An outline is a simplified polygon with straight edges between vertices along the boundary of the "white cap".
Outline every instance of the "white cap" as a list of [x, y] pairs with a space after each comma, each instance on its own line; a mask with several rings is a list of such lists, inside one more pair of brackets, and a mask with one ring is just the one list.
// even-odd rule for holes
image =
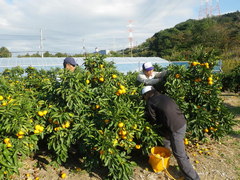
[[144, 69], [142, 70], [145, 70], [149, 71], [154, 69], [154, 68], [151, 63], [152, 62], [147, 62], [145, 63], [144, 63], [142, 68]]
[[154, 87], [152, 86], [145, 86], [142, 90], [142, 95], [143, 95], [147, 92], [151, 90], [154, 90]]

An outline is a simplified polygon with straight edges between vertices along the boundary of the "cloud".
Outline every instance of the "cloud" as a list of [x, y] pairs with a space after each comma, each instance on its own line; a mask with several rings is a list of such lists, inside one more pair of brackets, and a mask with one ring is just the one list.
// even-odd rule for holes
[[[128, 20], [133, 20], [132, 24], [135, 25], [132, 29], [133, 31], [134, 45], [141, 43], [152, 36], [157, 32], [174, 26], [178, 23], [185, 21], [190, 18], [197, 18], [197, 12], [192, 9], [199, 6], [199, 0], [136, 0], [132, 1], [126, 0], [49, 0], [16, 0], [8, 1], [0, 0], [0, 29], [1, 27], [0, 39], [9, 39], [7, 40], [1, 40], [1, 45], [11, 49], [11, 51], [19, 52], [23, 51], [26, 55], [25, 51], [40, 51], [39, 47], [40, 43], [40, 29], [44, 29], [43, 36], [44, 51], [54, 52], [59, 52], [73, 54], [83, 52], [83, 45], [90, 52], [94, 51], [97, 46], [99, 50], [108, 48], [111, 49], [120, 49], [128, 47], [128, 39], [129, 33]], [[12, 35], [11, 38], [7, 35]]]

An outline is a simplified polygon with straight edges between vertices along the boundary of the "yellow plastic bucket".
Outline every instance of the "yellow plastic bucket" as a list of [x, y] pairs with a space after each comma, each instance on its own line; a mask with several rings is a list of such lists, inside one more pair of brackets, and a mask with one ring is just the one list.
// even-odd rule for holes
[[[151, 155], [150, 153], [149, 162], [147, 162], [151, 165], [154, 172], [159, 172], [164, 170], [164, 168], [168, 169], [169, 165], [169, 159], [171, 155], [171, 153], [169, 149], [162, 147], [153, 147], [151, 150]], [[164, 165], [164, 167], [163, 168], [163, 163]], [[161, 157], [162, 155], [162, 159]]]

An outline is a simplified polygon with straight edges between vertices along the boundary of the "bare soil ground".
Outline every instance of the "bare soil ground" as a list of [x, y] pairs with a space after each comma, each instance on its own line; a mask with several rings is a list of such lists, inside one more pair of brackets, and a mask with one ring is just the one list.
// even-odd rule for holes
[[[218, 142], [210, 142], [207, 144], [203, 144], [199, 143], [199, 148], [187, 149], [187, 152], [193, 165], [200, 176], [201, 180], [240, 180], [240, 97], [237, 93], [221, 93], [221, 98], [223, 99], [226, 106], [230, 108], [235, 115], [235, 119], [238, 124], [232, 128], [235, 130], [232, 134], [226, 136]], [[64, 166], [56, 167], [50, 164], [50, 159], [44, 151], [41, 151], [33, 157], [24, 160], [24, 166], [20, 170], [20, 176], [14, 175], [14, 179], [20, 180], [25, 179], [33, 180], [37, 177], [42, 180], [58, 180], [63, 179], [59, 176], [62, 170], [66, 175], [66, 180], [102, 180], [107, 179], [107, 168], [102, 168], [96, 169], [89, 173], [84, 170], [77, 169], [81, 165], [81, 160], [76, 154], [72, 154]], [[172, 180], [164, 171], [156, 173], [153, 172], [152, 167], [148, 163], [148, 157], [139, 157], [133, 155], [133, 159], [139, 165], [134, 170], [133, 179], [136, 180]], [[183, 177], [179, 169], [175, 158], [171, 155], [169, 162], [169, 173], [176, 179]], [[199, 150], [205, 152], [201, 155], [199, 154]], [[210, 152], [210, 155], [207, 155], [206, 152]], [[28, 173], [30, 177], [26, 177]], [[197, 160], [200, 163], [196, 163]]]

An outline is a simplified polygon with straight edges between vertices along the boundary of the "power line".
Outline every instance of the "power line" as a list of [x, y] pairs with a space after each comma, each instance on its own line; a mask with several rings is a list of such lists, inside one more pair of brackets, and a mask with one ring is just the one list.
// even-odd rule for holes
[[[160, 6], [160, 5], [165, 2], [160, 1], [160, 3], [154, 6], [156, 7], [148, 14], [143, 18], [142, 18], [140, 22], [137, 22], [137, 24], [140, 24], [142, 22], [148, 17], [152, 14], [157, 11], [160, 12], [161, 12], [161, 9], [165, 8], [168, 4], [172, 2], [172, 0], [168, 1], [167, 2], [167, 3], [162, 6]], [[160, 9], [158, 8], [160, 7]]]

